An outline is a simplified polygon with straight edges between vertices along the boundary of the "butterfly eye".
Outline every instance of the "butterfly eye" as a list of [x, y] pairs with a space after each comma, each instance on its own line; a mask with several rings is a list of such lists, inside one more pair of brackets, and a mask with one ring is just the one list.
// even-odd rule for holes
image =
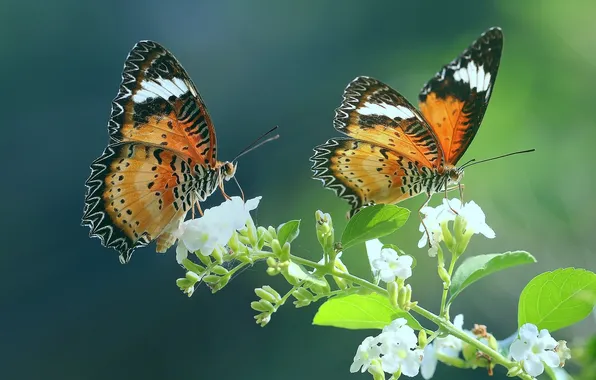
[[235, 174], [236, 170], [236, 166], [234, 163], [230, 162], [227, 162], [224, 164], [223, 171], [224, 178], [226, 181], [231, 179]]

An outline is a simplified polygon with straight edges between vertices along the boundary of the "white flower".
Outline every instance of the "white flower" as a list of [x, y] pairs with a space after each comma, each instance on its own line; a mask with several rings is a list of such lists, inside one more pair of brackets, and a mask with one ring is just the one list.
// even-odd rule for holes
[[493, 229], [486, 224], [486, 218], [484, 213], [480, 207], [473, 201], [469, 201], [471, 202], [466, 203], [459, 213], [459, 214], [466, 222], [466, 231], [472, 232], [476, 234], [480, 233], [486, 237], [491, 239], [495, 237], [495, 233]]
[[365, 242], [366, 249], [370, 267], [372, 272], [373, 277], [376, 279], [379, 273], [379, 270], [376, 270], [373, 265], [373, 262], [381, 257], [380, 255], [381, 249], [382, 251], [383, 243], [378, 239], [373, 239]]
[[439, 243], [443, 241], [443, 232], [442, 225], [455, 220], [456, 216], [462, 218], [465, 226], [466, 233], [479, 233], [488, 238], [495, 238], [495, 233], [486, 223], [486, 216], [480, 207], [473, 201], [464, 204], [457, 198], [449, 200], [443, 197], [442, 204], [435, 208], [426, 206], [420, 210], [425, 216], [419, 227], [419, 231], [423, 233], [422, 237], [418, 243], [418, 247], [421, 248], [427, 245], [430, 234], [430, 244], [429, 255], [433, 257], [436, 256]]
[[418, 247], [421, 248], [429, 243], [428, 238], [430, 233], [430, 244], [429, 255], [432, 257], [436, 256], [439, 244], [443, 239], [443, 231], [441, 225], [444, 223], [455, 220], [456, 214], [454, 210], [459, 213], [462, 207], [461, 201], [456, 198], [449, 200], [443, 198], [442, 204], [435, 208], [427, 206], [422, 208], [421, 211], [425, 216], [419, 227], [419, 231], [424, 233], [418, 243]]
[[423, 351], [417, 347], [417, 337], [413, 329], [406, 325], [406, 320], [403, 318], [398, 318], [389, 325], [384, 328], [382, 333], [377, 338], [380, 344], [380, 349], [382, 354], [381, 361], [381, 365], [384, 371], [391, 374], [401, 371], [402, 374], [411, 377], [416, 376], [419, 372]]
[[360, 344], [358, 348], [352, 364], [350, 368], [350, 372], [354, 373], [358, 371], [365, 372], [370, 366], [372, 360], [379, 358], [380, 353], [380, 349], [377, 342], [376, 338], [369, 336]]
[[560, 362], [559, 356], [553, 350], [557, 347], [558, 343], [552, 338], [547, 330], [543, 329], [539, 332], [536, 326], [529, 323], [527, 323], [520, 327], [517, 339], [511, 344], [510, 351], [510, 356], [515, 360], [521, 363], [525, 371], [530, 375], [535, 377], [543, 373], [545, 364], [553, 368], [558, 367]]
[[413, 260], [411, 256], [403, 255], [399, 256], [395, 250], [391, 248], [385, 248], [381, 250], [379, 259], [373, 260], [372, 265], [373, 271], [378, 271], [381, 279], [385, 282], [392, 282], [397, 278], [404, 280], [408, 278], [412, 275], [412, 271], [411, 267], [413, 263]]
[[200, 251], [202, 255], [207, 256], [211, 254], [216, 246], [227, 244], [235, 230], [240, 230], [246, 227], [246, 223], [252, 223], [252, 219], [249, 212], [257, 207], [261, 197], [257, 197], [253, 199], [249, 200], [245, 203], [240, 197], [233, 197], [223, 202], [218, 206], [205, 210], [204, 215], [198, 218], [186, 221], [182, 224], [175, 235], [180, 239], [176, 250], [176, 259], [180, 263], [186, 258], [189, 252], [195, 252]]
[[[421, 366], [421, 373], [423, 378], [429, 380], [434, 374], [438, 361], [438, 354], [445, 356], [456, 358], [458, 358], [463, 346], [463, 343], [460, 339], [450, 335], [446, 337], [440, 338], [436, 338], [432, 343], [427, 345], [424, 350], [424, 357]], [[463, 315], [459, 314], [454, 319], [453, 323], [456, 328], [463, 331]]]

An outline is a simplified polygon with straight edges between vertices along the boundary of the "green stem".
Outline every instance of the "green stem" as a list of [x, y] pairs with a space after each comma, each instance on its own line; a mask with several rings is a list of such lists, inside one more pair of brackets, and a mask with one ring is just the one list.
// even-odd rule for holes
[[[449, 308], [446, 303], [450, 284], [445, 283], [443, 289], [442, 297], [441, 302], [440, 311], [439, 315], [447, 320], [450, 320], [449, 313]], [[448, 271], [449, 277], [450, 278], [452, 277], [456, 261], [456, 259], [452, 254]]]

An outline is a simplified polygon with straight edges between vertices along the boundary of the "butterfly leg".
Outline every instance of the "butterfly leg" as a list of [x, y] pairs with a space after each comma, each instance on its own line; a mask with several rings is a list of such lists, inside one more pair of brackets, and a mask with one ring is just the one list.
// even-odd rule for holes
[[424, 222], [424, 218], [422, 213], [421, 210], [425, 207], [427, 206], [430, 201], [432, 194], [428, 193], [427, 194], [427, 198], [426, 200], [421, 206], [418, 210], [418, 214], [422, 225], [423, 226], [428, 239], [429, 248], [431, 248], [432, 247], [431, 238], [430, 234]]
[[224, 182], [220, 182], [219, 187], [220, 191], [221, 189], [222, 194], [226, 200], [230, 200], [231, 199], [230, 196], [227, 195], [224, 190], [223, 183]]
[[[455, 215], [459, 215], [459, 214], [456, 210], [452, 208], [449, 202], [447, 195], [448, 191], [455, 190], [456, 188], [457, 187], [450, 187], [452, 188], [445, 187], [445, 198], [450, 209]], [[460, 199], [463, 205], [463, 185], [459, 183], [457, 189], [458, 188], [460, 192]]]
[[[200, 202], [197, 200], [195, 204], [198, 211], [201, 217], [204, 215], [204, 214], [200, 205]], [[192, 209], [192, 216], [193, 220], [195, 218], [195, 214], [194, 207]]]

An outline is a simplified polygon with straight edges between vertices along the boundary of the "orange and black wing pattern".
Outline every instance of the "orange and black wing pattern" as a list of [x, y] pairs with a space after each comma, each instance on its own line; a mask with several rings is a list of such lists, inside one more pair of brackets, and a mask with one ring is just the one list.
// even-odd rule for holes
[[348, 85], [344, 93], [343, 102], [336, 112], [334, 123], [336, 129], [349, 137], [328, 140], [325, 144], [315, 147], [315, 154], [310, 158], [313, 163], [314, 178], [322, 181], [324, 185], [349, 202], [352, 207], [352, 214], [363, 206], [376, 203], [394, 203], [426, 191], [429, 186], [436, 187], [433, 169], [441, 163], [442, 151], [428, 124], [415, 108], [402, 96], [390, 87], [375, 79], [367, 77], [358, 77]]
[[450, 63], [446, 65], [424, 86], [419, 95], [419, 109], [432, 128], [445, 155], [444, 159], [445, 165], [455, 165], [463, 155], [478, 131], [489, 102], [492, 93], [498, 70], [503, 46], [503, 35], [500, 28], [491, 28], [483, 34], [466, 49], [463, 53]]
[[82, 224], [91, 228], [90, 236], [99, 238], [104, 246], [114, 248], [119, 252], [122, 264], [128, 262], [134, 250], [156, 239], [158, 252], [163, 252], [175, 242], [173, 234], [197, 200], [203, 200], [215, 190], [220, 182], [219, 163], [216, 159], [216, 142], [215, 133], [204, 103], [186, 72], [172, 54], [155, 42], [141, 41], [134, 46], [125, 63], [120, 89], [112, 104], [112, 111], [108, 125], [110, 141], [102, 155], [92, 163], [90, 176], [86, 182], [87, 190]]
[[191, 79], [175, 57], [165, 48], [153, 41], [141, 41], [135, 45], [129, 54], [125, 63], [119, 92], [112, 104], [112, 111], [108, 126], [111, 142], [130, 141], [138, 141], [162, 146], [186, 154], [202, 164], [214, 167], [216, 163], [216, 136], [212, 122], [202, 99]]

